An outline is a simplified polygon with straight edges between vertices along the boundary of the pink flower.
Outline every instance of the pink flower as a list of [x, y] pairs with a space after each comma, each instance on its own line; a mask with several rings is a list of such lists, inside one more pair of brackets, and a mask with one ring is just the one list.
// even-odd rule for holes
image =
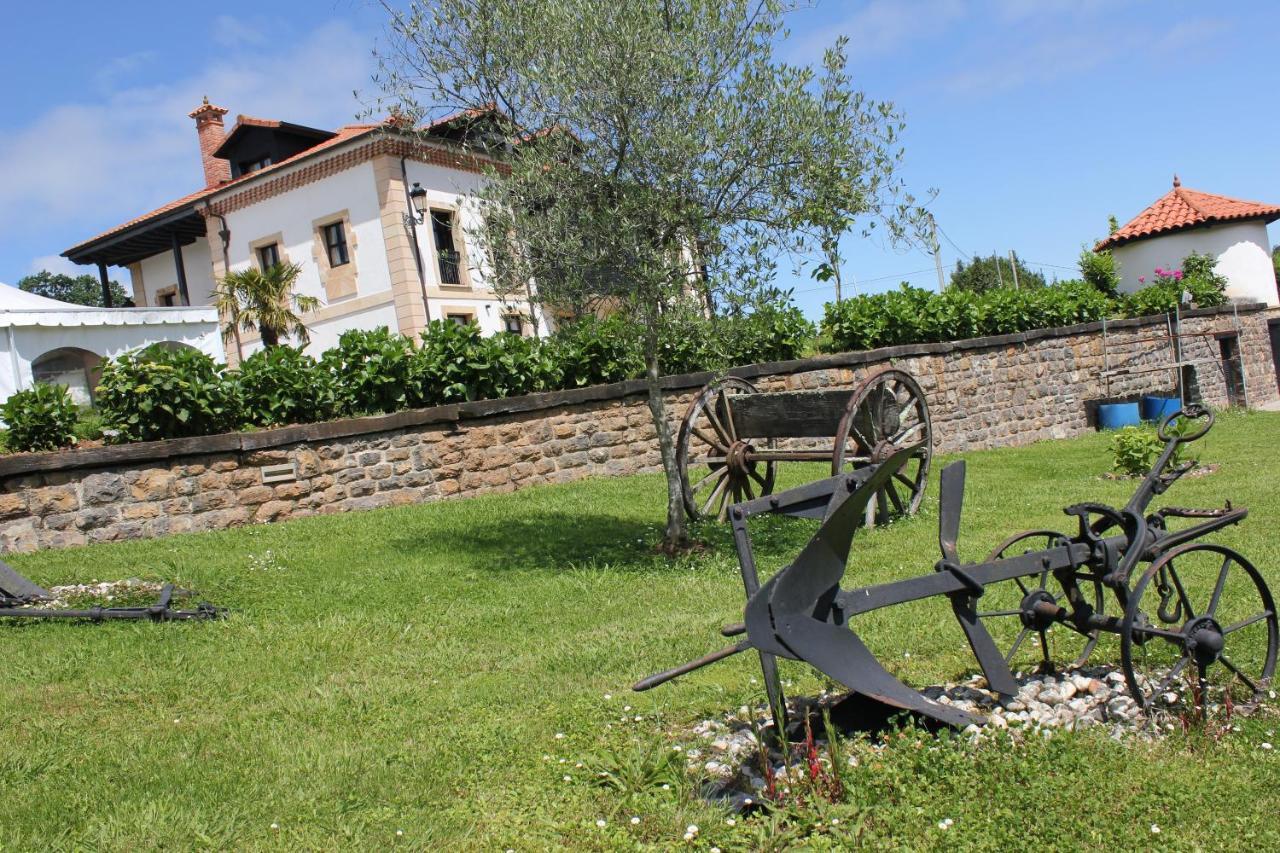
[[1156, 267], [1154, 270], [1157, 276], [1164, 276], [1167, 272], [1161, 267]]
[[1147, 277], [1143, 276], [1139, 276], [1137, 280], [1141, 283], [1145, 283]]
[[1173, 270], [1173, 277], [1177, 280], [1182, 280], [1184, 275], [1183, 270]]

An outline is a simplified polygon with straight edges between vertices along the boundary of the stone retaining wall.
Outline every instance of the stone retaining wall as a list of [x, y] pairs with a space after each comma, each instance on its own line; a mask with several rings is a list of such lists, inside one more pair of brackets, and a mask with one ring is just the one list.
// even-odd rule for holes
[[[255, 432], [0, 458], [0, 551], [20, 551], [137, 538], [504, 491], [535, 484], [565, 482], [593, 475], [621, 475], [661, 469], [641, 381]], [[1095, 324], [941, 344], [907, 346], [734, 369], [763, 390], [851, 387], [888, 363], [906, 370], [918, 378], [931, 408], [937, 450], [950, 451], [1020, 444], [1086, 432], [1086, 400], [1171, 389], [1175, 380], [1164, 318], [1110, 322]], [[1217, 335], [1239, 334], [1249, 404], [1255, 406], [1278, 399], [1264, 309], [1251, 305], [1238, 311], [1189, 311], [1182, 329], [1201, 336], [1185, 339], [1184, 359], [1196, 362], [1203, 398], [1213, 406], [1228, 401]], [[710, 373], [665, 378], [670, 416], [676, 422]], [[1104, 376], [1104, 367], [1165, 369]], [[286, 480], [273, 482], [273, 469], [282, 467]]]

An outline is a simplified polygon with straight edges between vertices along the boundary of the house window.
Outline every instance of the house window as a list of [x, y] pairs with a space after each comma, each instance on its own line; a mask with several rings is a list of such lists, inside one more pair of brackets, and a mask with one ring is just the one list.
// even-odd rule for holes
[[509, 314], [503, 316], [504, 328], [506, 332], [518, 335], [523, 335], [523, 321], [521, 316], [517, 314]]
[[446, 320], [461, 326], [468, 325], [472, 320], [471, 315], [464, 313], [448, 313], [446, 316]]
[[330, 267], [334, 268], [349, 263], [348, 246], [343, 222], [339, 221], [323, 226], [323, 232], [325, 245]]
[[163, 291], [158, 291], [156, 295], [158, 305], [162, 307], [173, 307], [177, 305], [177, 299], [176, 288], [170, 288]]
[[271, 243], [259, 247], [256, 249], [260, 268], [264, 271], [280, 263], [280, 257], [277, 243]]
[[434, 238], [441, 284], [461, 285], [460, 268], [460, 255], [456, 248], [453, 234], [454, 228], [453, 212], [441, 210], [431, 210], [432, 234]]
[[268, 166], [272, 165], [272, 160], [269, 155], [264, 157], [250, 161], [241, 161], [239, 170], [241, 174], [246, 174], [260, 170]]

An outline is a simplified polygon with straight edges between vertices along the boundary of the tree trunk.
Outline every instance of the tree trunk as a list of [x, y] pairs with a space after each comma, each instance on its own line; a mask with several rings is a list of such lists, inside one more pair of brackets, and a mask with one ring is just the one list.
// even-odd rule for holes
[[273, 328], [263, 324], [260, 328], [260, 335], [264, 348], [268, 349], [273, 348], [279, 345], [279, 337], [277, 331]]
[[657, 436], [667, 487], [667, 518], [663, 545], [668, 551], [685, 547], [689, 542], [682, 492], [673, 436], [665, 414], [665, 404], [660, 385], [660, 374], [657, 353], [656, 331], [646, 333], [645, 351], [646, 371], [645, 376], [649, 408]]

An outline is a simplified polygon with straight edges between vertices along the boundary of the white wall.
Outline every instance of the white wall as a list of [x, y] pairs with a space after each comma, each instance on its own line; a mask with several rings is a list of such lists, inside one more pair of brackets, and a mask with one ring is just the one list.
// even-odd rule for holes
[[228, 252], [231, 270], [242, 270], [257, 262], [250, 248], [253, 242], [277, 233], [282, 234], [281, 257], [302, 267], [296, 292], [316, 297], [329, 304], [313, 251], [315, 244], [314, 221], [345, 210], [349, 215], [348, 247], [356, 269], [357, 293], [333, 302], [337, 304], [391, 289], [372, 163], [364, 163], [325, 178], [232, 212], [226, 218], [232, 236]]
[[1228, 279], [1227, 295], [1234, 299], [1263, 302], [1273, 306], [1280, 304], [1276, 286], [1266, 226], [1261, 220], [1247, 222], [1219, 224], [1139, 240], [1114, 248], [1113, 254], [1120, 268], [1122, 291], [1132, 292], [1144, 285], [1137, 278], [1145, 275], [1147, 284], [1153, 280], [1155, 267], [1180, 268], [1183, 259], [1194, 251], [1215, 256], [1218, 260], [1217, 271]]
[[[207, 240], [201, 236], [192, 244], [182, 247], [183, 265], [192, 307], [211, 304], [214, 285], [210, 248]], [[167, 250], [144, 259], [140, 263], [144, 288], [146, 295], [146, 307], [154, 307], [160, 304], [156, 296], [157, 291], [177, 286], [177, 273], [171, 250]], [[112, 276], [122, 283], [126, 291], [132, 295], [131, 282], [127, 268], [121, 268], [123, 272]]]
[[[442, 285], [430, 220], [416, 228], [418, 246], [424, 263], [432, 319], [442, 319], [454, 308], [470, 309], [482, 331], [489, 335], [503, 330], [502, 314], [517, 313], [529, 318], [530, 310], [526, 300], [514, 300], [504, 305], [489, 288], [489, 268], [485, 254], [477, 247], [470, 234], [482, 221], [476, 201], [468, 196], [483, 186], [484, 176], [409, 159], [406, 164], [408, 184], [419, 183], [427, 190], [428, 204], [456, 211], [459, 227], [455, 233], [455, 241], [460, 241], [467, 266], [468, 289]], [[539, 334], [547, 335], [548, 325], [542, 314], [537, 312]]]

